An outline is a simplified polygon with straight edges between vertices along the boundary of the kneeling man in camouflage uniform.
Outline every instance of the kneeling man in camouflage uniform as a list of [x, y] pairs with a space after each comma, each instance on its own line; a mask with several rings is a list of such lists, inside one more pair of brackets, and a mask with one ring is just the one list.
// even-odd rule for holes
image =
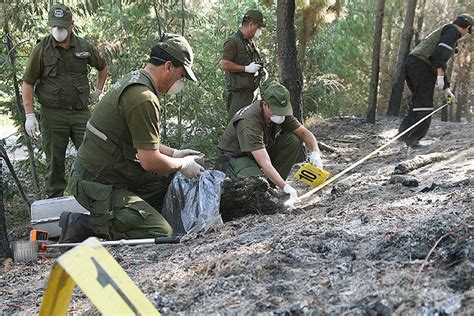
[[[172, 235], [172, 228], [160, 213], [164, 197], [173, 174], [178, 171], [188, 178], [200, 176], [204, 168], [195, 161], [199, 152], [190, 149], [178, 150], [161, 144], [159, 131], [160, 113], [159, 94], [176, 94], [184, 88], [185, 78], [196, 82], [197, 80], [191, 68], [193, 61], [193, 53], [190, 45], [184, 37], [173, 34], [165, 34], [151, 52], [149, 60], [144, 69], [133, 71], [115, 83], [96, 107], [86, 127], [86, 133], [69, 179], [67, 191], [74, 196], [80, 204], [91, 212], [90, 218], [76, 213], [63, 213], [60, 220], [60, 225], [63, 229], [60, 241], [67, 242], [83, 240], [92, 234], [110, 239], [135, 238], [146, 238]], [[92, 223], [92, 233], [87, 229]]]
[[[285, 181], [299, 154], [303, 140], [310, 149], [309, 161], [322, 169], [322, 163], [319, 150], [315, 136], [307, 129], [299, 123], [292, 113], [289, 91], [282, 85], [278, 83], [273, 83], [264, 91], [263, 100], [257, 100], [250, 105], [239, 110], [230, 121], [218, 146], [223, 155], [220, 159], [221, 161], [230, 160], [225, 171], [230, 178], [264, 175], [279, 188], [290, 194], [292, 198], [297, 198], [297, 191]], [[221, 158], [225, 156], [230, 159]]]

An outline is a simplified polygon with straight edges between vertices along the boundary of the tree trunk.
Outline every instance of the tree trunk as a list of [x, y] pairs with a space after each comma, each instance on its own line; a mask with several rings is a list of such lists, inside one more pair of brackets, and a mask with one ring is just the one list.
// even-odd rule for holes
[[447, 159], [453, 156], [453, 152], [445, 152], [443, 153], [432, 153], [425, 155], [419, 155], [412, 159], [400, 162], [394, 169], [394, 174], [406, 174], [411, 171], [425, 166], [429, 164]]
[[418, 0], [408, 0], [404, 24], [401, 37], [396, 68], [396, 73], [394, 81], [392, 86], [392, 90], [387, 111], [387, 115], [392, 116], [398, 116], [400, 109], [400, 105], [402, 98], [403, 94], [405, 77], [404, 70], [404, 63], [407, 56], [408, 55], [413, 34], [413, 26], [417, 1]]
[[460, 47], [460, 52], [457, 57], [457, 66], [456, 70], [457, 75], [455, 80], [457, 100], [456, 103], [456, 110], [454, 120], [457, 122], [461, 122], [462, 116], [464, 112], [468, 121], [469, 121], [469, 110], [468, 112], [469, 95], [472, 95], [471, 90], [472, 92], [472, 69], [473, 61], [469, 54], [474, 47], [472, 41], [468, 43], [463, 43]]
[[458, 98], [456, 102], [455, 122], [461, 122], [462, 116], [462, 115], [465, 111], [465, 105], [467, 102], [467, 96], [463, 86], [461, 85], [458, 91]]
[[[443, 108], [441, 111], [441, 121], [445, 122], [450, 121], [452, 121], [452, 109], [454, 105], [454, 101], [453, 104]], [[453, 74], [454, 63], [455, 57], [452, 57], [448, 62], [447, 66], [445, 67], [447, 68], [446, 73], [446, 78], [447, 76], [449, 82], [451, 82], [452, 72]], [[440, 93], [443, 95], [442, 99], [444, 101], [441, 103], [445, 104], [447, 101], [445, 97], [444, 97], [444, 93]], [[450, 86], [454, 94], [455, 93], [454, 86]]]
[[4, 160], [16, 185], [18, 189], [20, 194], [25, 202], [26, 205], [29, 211], [31, 204], [27, 196], [26, 195], [22, 185], [17, 175], [5, 149], [3, 145], [3, 144], [0, 143], [0, 159]]
[[417, 46], [421, 41], [421, 37], [424, 19], [425, 13], [425, 8], [426, 0], [422, 0], [418, 7], [419, 11], [419, 15], [417, 16], [415, 33], [414, 34], [414, 46]]
[[4, 211], [3, 194], [3, 185], [2, 164], [3, 160], [4, 159], [0, 158], [0, 258], [12, 258], [12, 253], [9, 244], [7, 232], [5, 215]]
[[377, 102], [377, 94], [379, 78], [380, 66], [380, 55], [382, 35], [384, 12], [385, 0], [378, 0], [376, 12], [376, 18], [374, 34], [372, 59], [371, 78], [369, 93], [368, 106], [367, 117], [367, 121], [371, 123], [375, 123], [376, 110]]
[[[17, 77], [15, 55], [14, 50], [10, 36], [8, 25], [8, 21], [4, 21], [4, 34], [6, 46], [9, 53], [9, 57], [12, 69], [12, 75], [14, 88], [15, 92], [16, 102], [17, 109], [20, 117], [24, 117], [24, 114], [22, 104]], [[24, 136], [24, 140], [27, 147], [31, 173], [34, 187], [36, 194], [39, 195], [40, 193], [40, 188], [38, 176], [37, 174], [33, 147], [30, 140], [29, 136], [27, 135], [23, 124], [21, 124], [21, 129]]]
[[293, 109], [294, 116], [301, 122], [303, 122], [303, 114], [302, 95], [303, 81], [302, 74], [298, 58], [296, 43], [296, 33], [294, 21], [295, 19], [295, 0], [278, 0], [277, 5], [277, 35], [278, 57], [280, 71], [281, 83], [289, 90]]
[[383, 111], [383, 113], [386, 113], [386, 104], [388, 104], [389, 92], [393, 78], [392, 70], [393, 68], [392, 61], [392, 57], [391, 59], [393, 48], [392, 50], [393, 21], [394, 9], [392, 5], [389, 13], [385, 17], [385, 24], [386, 26], [384, 30], [385, 36], [382, 37], [383, 46], [382, 53], [380, 70], [380, 78], [378, 104], [376, 113]]
[[284, 202], [288, 199], [289, 195], [282, 191], [271, 188], [268, 182], [265, 178], [256, 176], [242, 178], [230, 179], [225, 180], [222, 185], [222, 191], [220, 205], [220, 212], [224, 222], [230, 221], [251, 214], [262, 214], [266, 215], [278, 213], [286, 209]]
[[[448, 112], [448, 120], [449, 122], [453, 122], [454, 120], [454, 111], [455, 109], [458, 105], [456, 101], [457, 101], [456, 99], [450, 106], [446, 107]], [[457, 86], [456, 82], [455, 82], [451, 89], [454, 94], [457, 95]]]

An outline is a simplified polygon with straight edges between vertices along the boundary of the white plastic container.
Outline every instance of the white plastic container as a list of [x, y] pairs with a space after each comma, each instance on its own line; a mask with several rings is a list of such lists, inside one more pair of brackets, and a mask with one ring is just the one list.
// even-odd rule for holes
[[60, 237], [61, 229], [59, 226], [59, 218], [62, 212], [72, 212], [88, 214], [90, 213], [78, 203], [73, 196], [68, 196], [66, 197], [62, 197], [40, 200], [33, 202], [31, 206], [31, 223], [34, 229], [48, 231], [48, 237]]

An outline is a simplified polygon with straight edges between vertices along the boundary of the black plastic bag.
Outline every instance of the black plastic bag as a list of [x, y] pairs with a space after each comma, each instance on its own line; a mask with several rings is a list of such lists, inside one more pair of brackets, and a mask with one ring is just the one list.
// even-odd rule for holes
[[162, 214], [171, 225], [175, 234], [195, 233], [207, 230], [211, 227], [223, 223], [219, 210], [221, 191], [221, 184], [225, 177], [225, 174], [217, 170], [207, 170], [197, 179], [188, 179], [178, 172], [169, 186], [164, 202]]

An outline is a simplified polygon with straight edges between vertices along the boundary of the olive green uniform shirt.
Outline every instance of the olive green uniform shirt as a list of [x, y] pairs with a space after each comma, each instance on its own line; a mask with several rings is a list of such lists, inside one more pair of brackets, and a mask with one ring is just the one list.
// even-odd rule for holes
[[136, 187], [151, 181], [155, 178], [155, 173], [145, 171], [140, 164], [137, 154], [137, 149], [158, 149], [160, 144], [159, 124], [160, 120], [160, 106], [157, 94], [157, 89], [150, 75], [144, 70], [138, 70], [130, 73], [115, 83], [95, 108], [89, 123], [83, 143], [78, 152], [78, 158], [81, 164], [87, 171], [96, 176], [99, 182], [129, 187]]
[[277, 136], [282, 130], [293, 131], [301, 126], [298, 120], [292, 115], [286, 116], [285, 121], [281, 124], [270, 123], [269, 125], [265, 125], [263, 112], [260, 99], [237, 112], [229, 123], [218, 146], [221, 151], [230, 154], [234, 157], [239, 157], [247, 155], [253, 151], [269, 147], [273, 144]]
[[160, 140], [159, 130], [160, 112], [160, 107], [158, 99], [146, 86], [140, 85], [133, 85], [126, 88], [119, 100], [119, 111], [123, 112], [126, 123], [130, 132], [130, 141], [133, 145], [133, 148], [154, 150], [159, 148]]
[[[29, 58], [25, 71], [24, 75], [23, 80], [32, 85], [34, 85], [39, 78], [42, 74], [42, 68], [44, 65], [41, 52], [43, 48], [40, 41], [34, 48]], [[95, 47], [88, 43], [87, 50], [90, 54], [90, 56], [86, 58], [88, 65], [95, 68], [99, 71], [103, 70], [106, 66], [106, 62]], [[61, 57], [74, 52], [73, 48], [75, 48], [78, 44], [78, 38], [76, 35], [72, 34], [69, 46], [71, 46], [67, 50], [59, 46], [59, 44], [54, 40], [46, 45], [52, 45], [60, 51]]]
[[[221, 59], [226, 60], [245, 66], [253, 62], [262, 63], [259, 53], [252, 39], [245, 39], [239, 29], [237, 32], [227, 39], [224, 45]], [[261, 80], [262, 79], [259, 73], [256, 75], [252, 73], [240, 72], [230, 72], [226, 71], [226, 77], [227, 89], [231, 92], [252, 92], [258, 88]]]
[[88, 65], [95, 68], [99, 71], [103, 70], [106, 66], [106, 62], [95, 47], [82, 38], [72, 34], [70, 40], [69, 47], [65, 49], [58, 44], [51, 35], [44, 38], [35, 46], [29, 58], [24, 75], [23, 80], [31, 85], [36, 85], [35, 91], [41, 105], [52, 108], [59, 108], [71, 110], [81, 110], [87, 108], [90, 89], [88, 79]]

